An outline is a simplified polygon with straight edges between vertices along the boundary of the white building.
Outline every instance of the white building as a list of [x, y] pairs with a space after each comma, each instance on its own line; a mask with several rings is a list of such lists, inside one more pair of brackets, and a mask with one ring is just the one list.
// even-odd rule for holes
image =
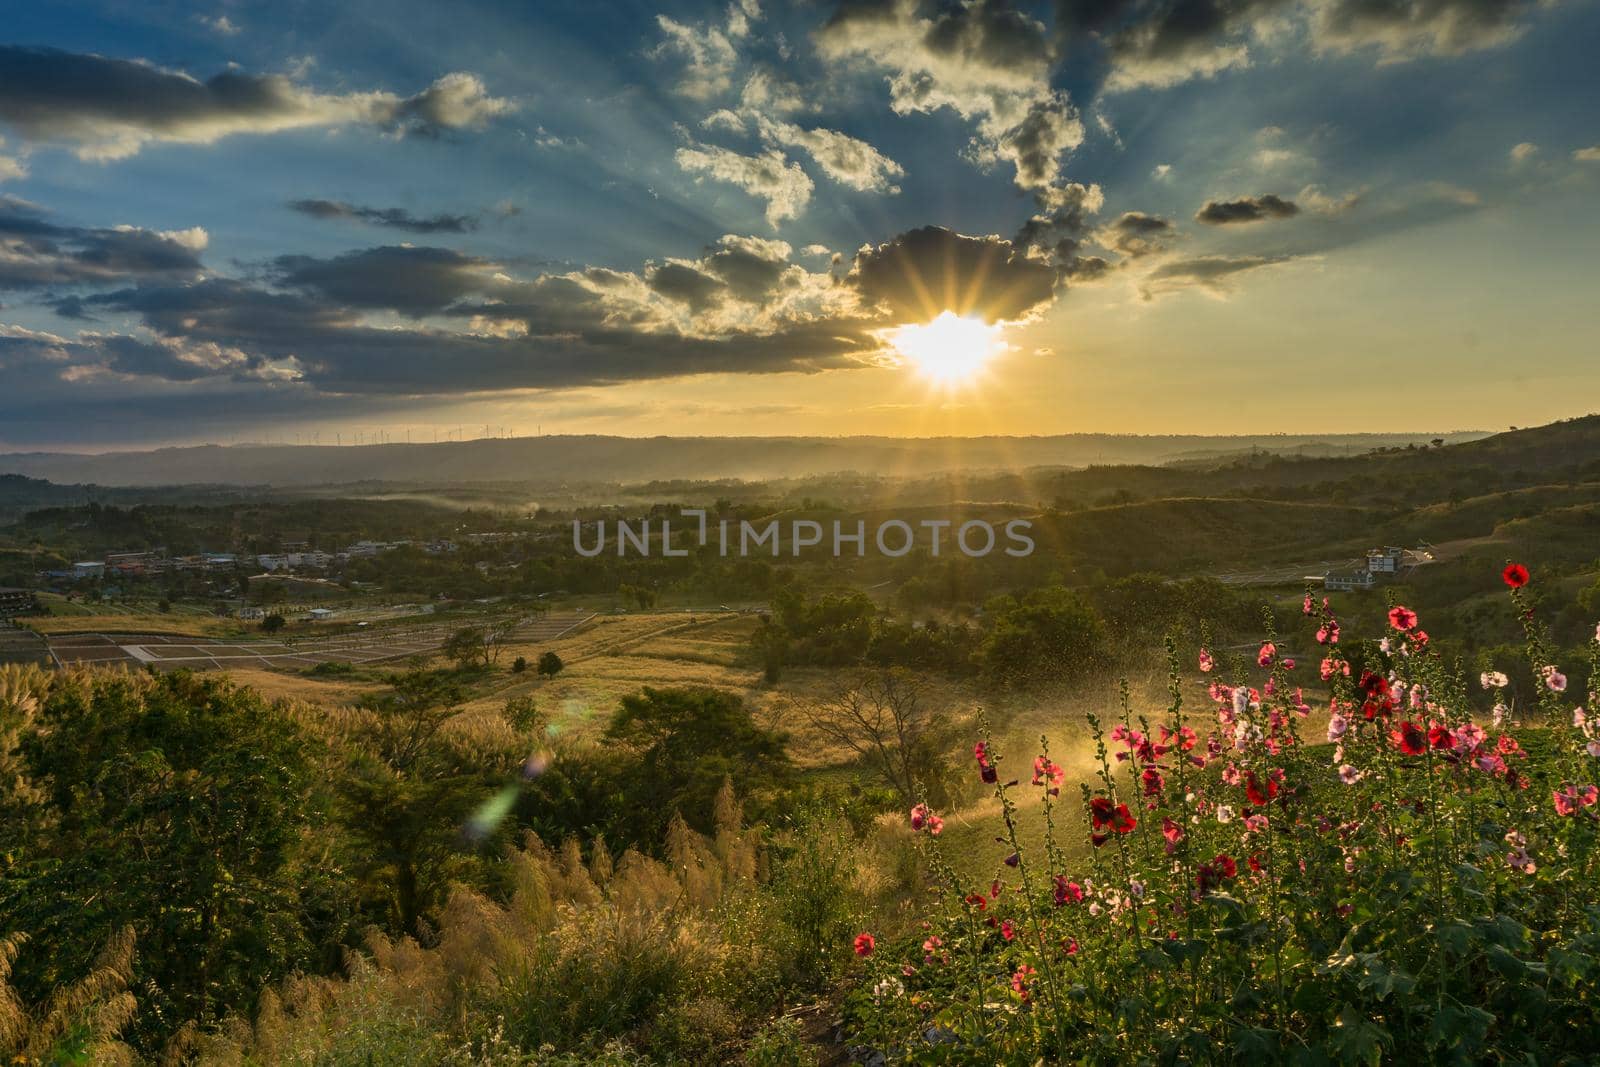
[[1324, 589], [1331, 591], [1343, 591], [1370, 590], [1376, 586], [1376, 574], [1369, 569], [1343, 572], [1330, 572], [1324, 576]]
[[75, 578], [99, 578], [104, 576], [105, 570], [105, 564], [101, 561], [85, 561], [74, 563], [72, 569]]
[[265, 617], [265, 609], [259, 606], [243, 606], [236, 613], [236, 617], [242, 620], [259, 620]]
[[308, 618], [312, 621], [325, 621], [334, 617], [335, 613], [333, 610], [325, 608], [312, 608], [308, 614]]
[[1379, 574], [1396, 574], [1400, 570], [1406, 554], [1404, 548], [1393, 546], [1388, 546], [1384, 548], [1371, 550], [1367, 554], [1367, 570], [1372, 573]]

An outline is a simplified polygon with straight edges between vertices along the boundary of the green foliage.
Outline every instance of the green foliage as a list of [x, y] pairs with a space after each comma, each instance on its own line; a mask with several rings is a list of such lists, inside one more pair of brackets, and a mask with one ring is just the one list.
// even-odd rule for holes
[[1011, 686], [1037, 685], [1076, 680], [1102, 672], [1110, 665], [1105, 625], [1088, 602], [1076, 592], [1058, 586], [1036, 590], [1020, 600], [1009, 597], [996, 598], [985, 605], [992, 625], [980, 653], [985, 674], [999, 684]]
[[272, 613], [263, 617], [261, 624], [261, 629], [268, 634], [273, 634], [282, 630], [286, 625], [286, 620], [283, 615], [276, 613]]
[[671, 815], [677, 811], [693, 828], [705, 830], [712, 826], [713, 800], [727, 779], [741, 795], [758, 794], [789, 778], [790, 766], [783, 735], [758, 726], [738, 695], [710, 689], [646, 689], [625, 697], [608, 725], [605, 738], [631, 755], [631, 765], [616, 784], [622, 808], [635, 825], [634, 837], [661, 840]]
[[339, 938], [346, 909], [329, 870], [306, 853], [322, 817], [309, 739], [285, 713], [223, 680], [178, 673], [158, 677], [78, 676], [54, 688], [20, 747], [25, 775], [43, 787], [35, 803], [19, 805], [0, 830], [0, 851], [9, 858], [0, 881], [0, 912], [13, 930], [25, 930], [49, 952], [24, 958], [15, 981], [35, 999], [72, 976], [86, 972], [103, 945], [123, 927], [132, 927], [138, 938], [138, 975], [147, 1007], [139, 1016], [140, 1037], [154, 1041], [183, 1019], [205, 1020], [252, 999], [263, 981], [315, 961], [318, 946]]
[[565, 665], [560, 656], [555, 651], [547, 651], [541, 654], [537, 662], [537, 674], [541, 677], [553, 677], [564, 669]]

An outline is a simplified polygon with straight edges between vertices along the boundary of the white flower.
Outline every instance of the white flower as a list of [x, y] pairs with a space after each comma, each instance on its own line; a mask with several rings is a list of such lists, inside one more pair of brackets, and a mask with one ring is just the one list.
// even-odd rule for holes
[[1235, 817], [1235, 809], [1229, 805], [1219, 805], [1216, 810], [1216, 816], [1219, 823], [1230, 823]]
[[1494, 688], [1503, 688], [1509, 684], [1509, 679], [1503, 672], [1495, 671], [1483, 672], [1480, 678], [1483, 688], [1487, 689]]
[[901, 997], [904, 993], [904, 987], [902, 982], [897, 978], [890, 976], [877, 983], [874, 987], [874, 999], [879, 1000]]
[[1364, 776], [1362, 772], [1355, 767], [1349, 764], [1342, 764], [1338, 769], [1338, 774], [1342, 783], [1346, 785], [1351, 785], [1357, 782]]

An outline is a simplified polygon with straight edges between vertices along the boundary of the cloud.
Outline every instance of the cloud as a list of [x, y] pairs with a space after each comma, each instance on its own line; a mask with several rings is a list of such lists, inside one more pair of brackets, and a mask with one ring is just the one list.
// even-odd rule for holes
[[1102, 257], [1083, 255], [1083, 248], [1090, 236], [1092, 216], [1103, 206], [1103, 191], [1096, 185], [1069, 184], [1046, 192], [1046, 210], [1031, 217], [1019, 230], [1012, 243], [1032, 259], [1048, 264], [1059, 280], [1088, 281], [1105, 273], [1110, 266]]
[[130, 157], [151, 142], [209, 144], [231, 135], [360, 124], [394, 133], [437, 137], [449, 130], [474, 129], [517, 107], [513, 101], [492, 97], [474, 74], [449, 73], [415, 96], [403, 97], [384, 91], [322, 94], [284, 74], [253, 74], [231, 69], [204, 81], [144, 62], [48, 49], [0, 46], [0, 121], [15, 127], [28, 141], [70, 143], [80, 159], [105, 161]]
[[1050, 76], [1055, 56], [1045, 24], [997, 0], [973, 0], [924, 12], [916, 0], [857, 0], [841, 4], [817, 34], [818, 53], [827, 61], [887, 72], [891, 108], [898, 114], [952, 110], [977, 127], [966, 157], [984, 166], [1005, 162], [1015, 165], [1017, 186], [1034, 191], [1057, 181], [1060, 155], [1083, 143], [1084, 126], [1065, 93], [1050, 87]]
[[889, 241], [860, 249], [847, 279], [868, 304], [884, 308], [895, 322], [927, 321], [948, 309], [959, 315], [977, 315], [988, 321], [1022, 319], [1049, 304], [1054, 298], [1057, 273], [1048, 263], [1028, 256], [1013, 243], [997, 236], [966, 236], [941, 227], [929, 226], [905, 232]]
[[[11, 179], [19, 179], [27, 177], [28, 173], [27, 167], [21, 159], [0, 153], [0, 181]], [[5, 147], [5, 139], [0, 137], [0, 148]]]
[[1510, 159], [1515, 164], [1522, 164], [1539, 153], [1539, 145], [1529, 142], [1522, 142], [1515, 145], [1509, 152]]
[[418, 217], [401, 208], [377, 208], [321, 199], [301, 199], [288, 202], [288, 206], [295, 211], [320, 219], [335, 220], [350, 220], [422, 234], [445, 232], [462, 233], [477, 229], [477, 220], [474, 216], [445, 214]]
[[793, 124], [761, 118], [758, 122], [763, 137], [769, 142], [806, 151], [827, 177], [840, 184], [863, 192], [898, 193], [900, 188], [892, 181], [904, 175], [903, 168], [867, 142], [840, 132], [821, 128], [807, 130]]
[[274, 262], [276, 283], [312, 294], [332, 303], [363, 309], [388, 309], [413, 318], [434, 314], [473, 293], [479, 293], [492, 286], [498, 267], [487, 261], [442, 248], [402, 246], [387, 246], [352, 252], [326, 259], [300, 255], [279, 256]]
[[1156, 294], [1192, 287], [1202, 288], [1212, 295], [1221, 296], [1231, 291], [1231, 283], [1237, 275], [1289, 262], [1297, 257], [1287, 254], [1270, 255], [1209, 255], [1168, 261], [1158, 266], [1145, 277], [1141, 292], [1147, 300]]
[[1169, 219], [1140, 212], [1126, 212], [1097, 235], [1098, 240], [1104, 245], [1131, 259], [1141, 258], [1164, 250], [1168, 244], [1178, 236], [1177, 228]]
[[17, 198], [0, 196], [0, 291], [101, 284], [124, 284], [128, 281], [193, 276], [203, 269], [198, 254], [207, 246], [207, 233], [198, 227], [180, 231], [153, 231], [136, 227], [86, 228], [58, 225], [36, 207]]
[[1299, 213], [1298, 204], [1271, 194], [1263, 194], [1256, 197], [1245, 197], [1230, 201], [1208, 201], [1195, 215], [1196, 220], [1206, 224], [1219, 225], [1255, 222], [1271, 219], [1279, 219], [1293, 217]]
[[1593, 162], [1600, 161], [1600, 145], [1596, 145], [1575, 150], [1572, 154], [1573, 161], [1588, 162]]
[[1140, 6], [1120, 0], [1070, 0], [1057, 6], [1067, 25], [1104, 33], [1111, 69], [1104, 86], [1107, 91], [1116, 92], [1146, 87], [1166, 88], [1195, 78], [1206, 78], [1252, 63], [1248, 44], [1256, 14], [1272, 5], [1272, 0], [1170, 0]]
[[235, 36], [241, 32], [241, 28], [225, 14], [213, 17], [202, 15], [196, 15], [198, 21], [217, 34], [228, 37]]
[[708, 178], [734, 185], [754, 197], [766, 201], [765, 215], [768, 223], [776, 228], [782, 220], [799, 217], [809, 201], [815, 185], [798, 164], [789, 162], [781, 152], [769, 150], [758, 156], [746, 156], [718, 146], [696, 145], [678, 149], [674, 158], [681, 169], [696, 176], [697, 180]]
[[[708, 100], [729, 90], [738, 61], [738, 53], [733, 41], [748, 32], [749, 17], [743, 9], [736, 6], [730, 8], [728, 25], [721, 29], [707, 24], [692, 25], [678, 21], [666, 15], [658, 15], [656, 21], [663, 38], [649, 53], [653, 58], [678, 57], [684, 61], [683, 74], [676, 87], [678, 92], [693, 99]], [[733, 32], [737, 28], [743, 32]]]
[[1541, 6], [1529, 0], [1364, 0], [1310, 0], [1313, 43], [1319, 50], [1346, 53], [1361, 50], [1376, 50], [1382, 61], [1395, 62], [1426, 55], [1451, 56], [1501, 46], [1518, 38], [1526, 29], [1525, 17]]

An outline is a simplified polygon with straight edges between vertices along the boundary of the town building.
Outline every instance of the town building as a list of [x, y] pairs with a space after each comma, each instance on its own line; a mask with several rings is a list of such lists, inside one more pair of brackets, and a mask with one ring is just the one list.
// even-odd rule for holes
[[42, 609], [34, 593], [30, 590], [12, 587], [0, 587], [0, 619], [9, 619], [21, 616], [39, 614]]
[[1383, 548], [1370, 550], [1366, 558], [1368, 571], [1377, 574], [1395, 575], [1404, 567], [1406, 552], [1402, 547], [1388, 546]]
[[1324, 577], [1324, 589], [1331, 591], [1346, 591], [1369, 590], [1375, 587], [1377, 580], [1376, 574], [1371, 569], [1350, 571], [1330, 572]]

